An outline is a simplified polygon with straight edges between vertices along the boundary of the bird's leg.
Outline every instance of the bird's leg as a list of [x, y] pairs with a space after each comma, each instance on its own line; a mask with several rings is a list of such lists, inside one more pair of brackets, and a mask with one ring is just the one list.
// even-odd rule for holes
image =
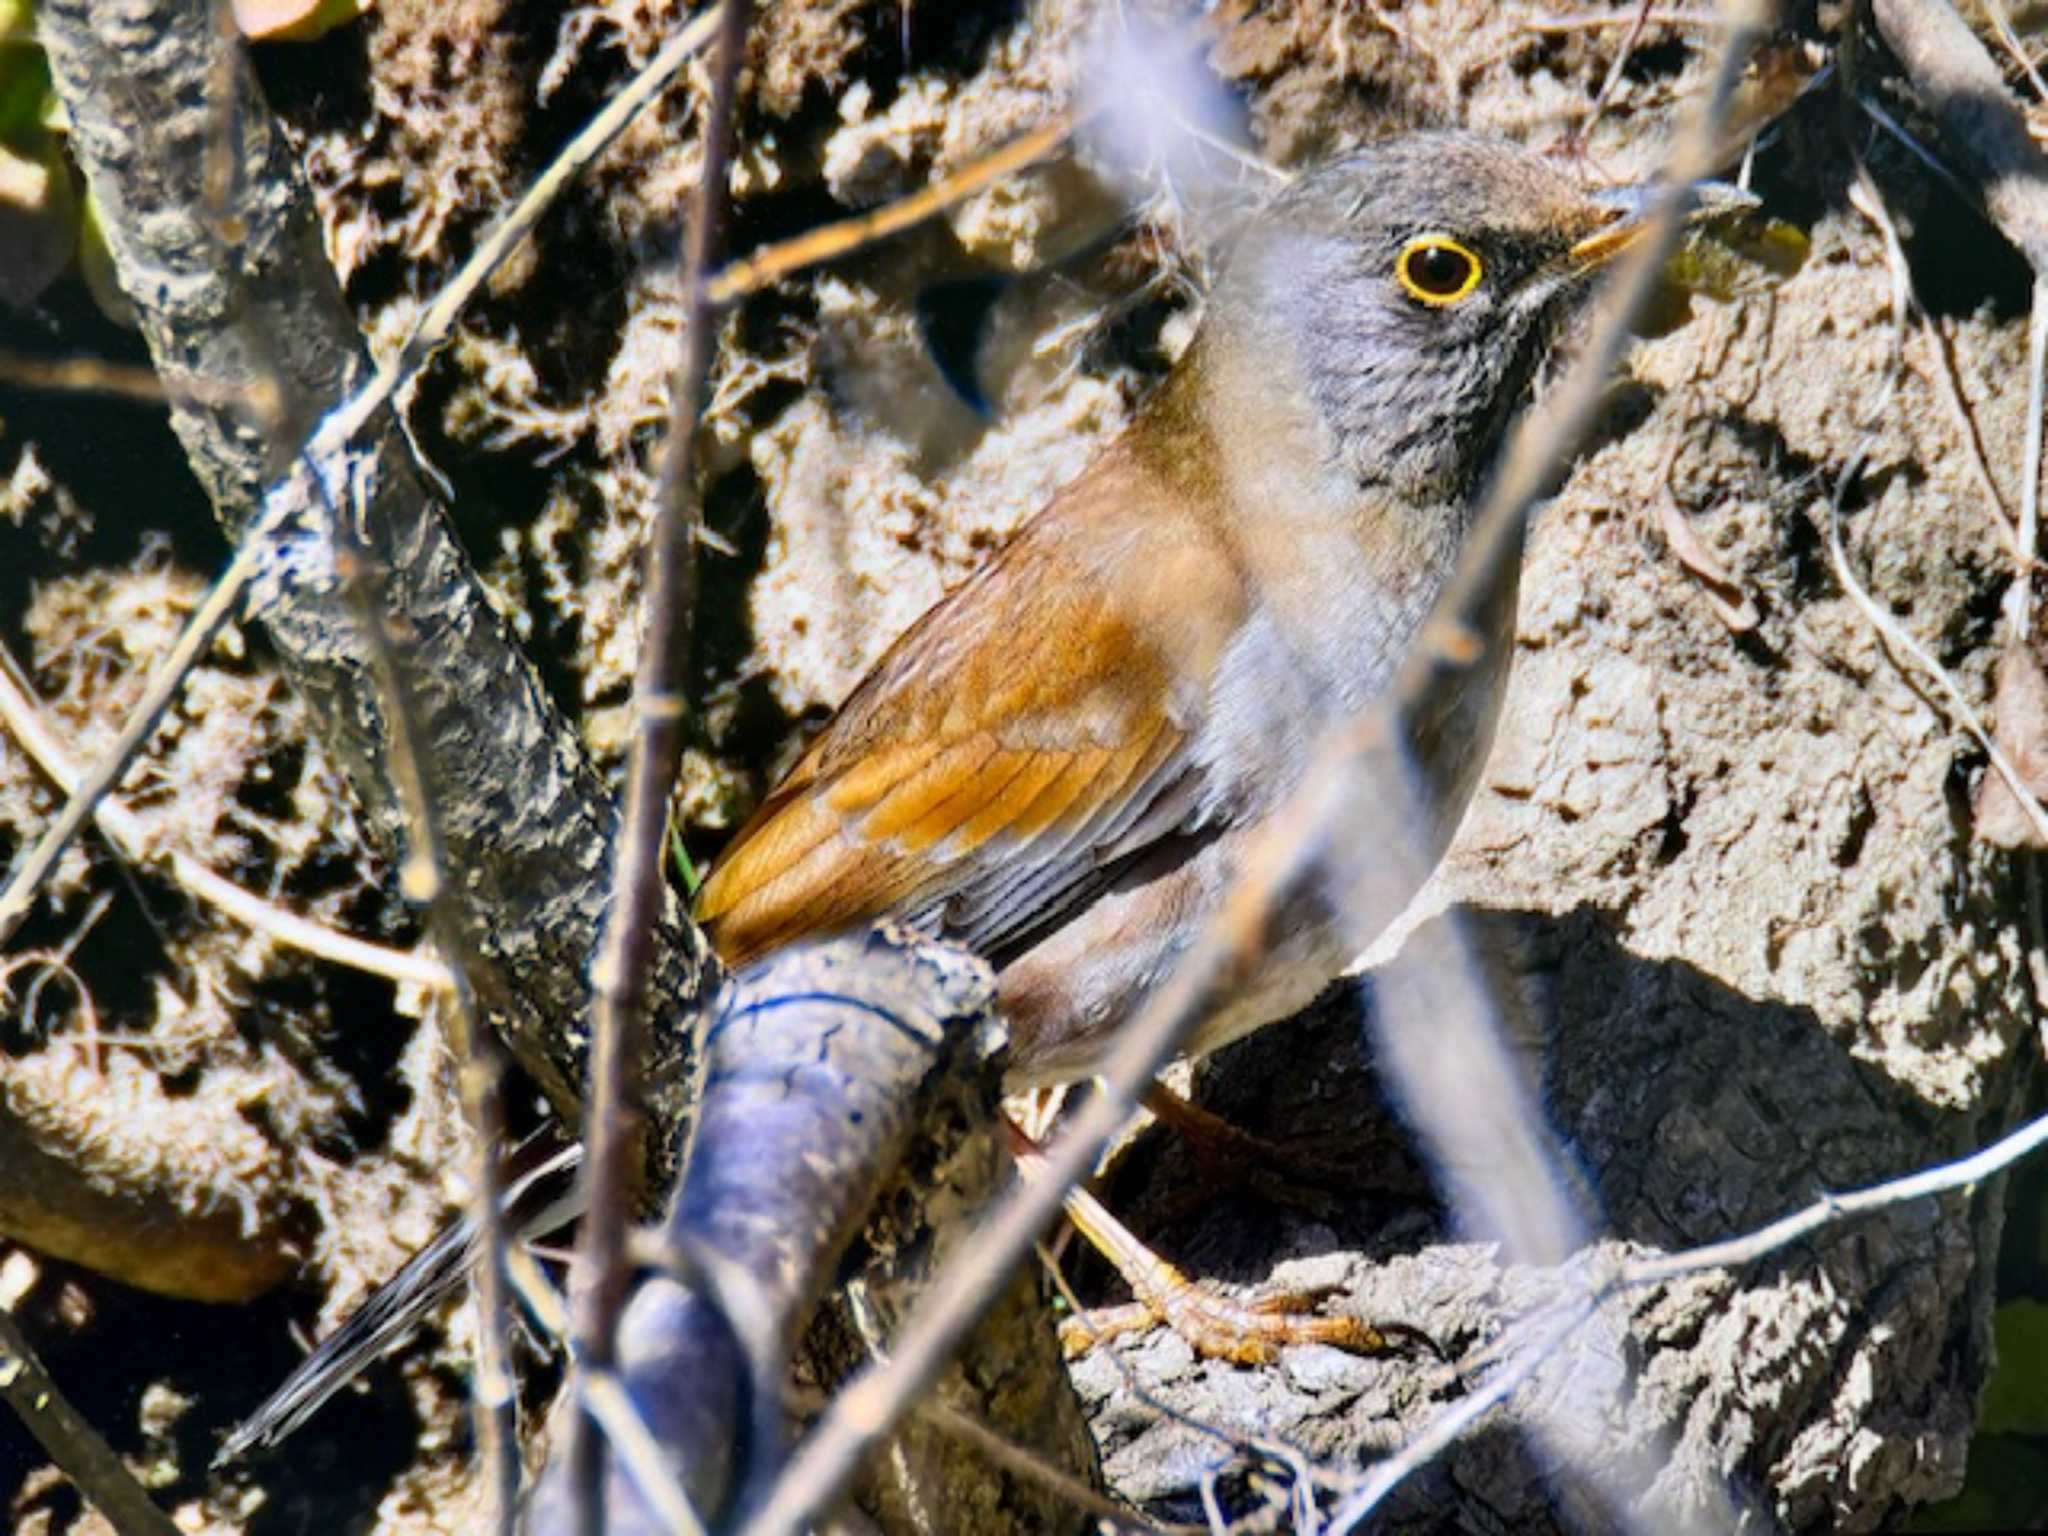
[[1288, 1146], [1249, 1132], [1156, 1081], [1140, 1101], [1153, 1119], [1179, 1136], [1194, 1158], [1199, 1174], [1211, 1193], [1238, 1187], [1255, 1180], [1255, 1170], [1263, 1170], [1309, 1184], [1306, 1190], [1291, 1182], [1283, 1189], [1261, 1190], [1317, 1214], [1328, 1215], [1329, 1197], [1312, 1186], [1329, 1182], [1347, 1182], [1351, 1170], [1297, 1147]]
[[1357, 1128], [1346, 1128], [1340, 1136], [1311, 1136], [1299, 1141], [1277, 1142], [1244, 1129], [1156, 1082], [1141, 1101], [1154, 1120], [1177, 1135], [1194, 1159], [1197, 1188], [1189, 1194], [1190, 1211], [1204, 1207], [1220, 1195], [1248, 1188], [1261, 1197], [1325, 1220], [1331, 1219], [1342, 1195], [1372, 1192], [1402, 1196], [1427, 1195], [1428, 1183], [1398, 1148], [1389, 1148], [1385, 1156], [1362, 1157]]
[[[1322, 1343], [1363, 1355], [1386, 1353], [1395, 1347], [1389, 1336], [1410, 1333], [1405, 1329], [1382, 1329], [1356, 1317], [1315, 1315], [1320, 1294], [1282, 1293], [1243, 1303], [1187, 1276], [1147, 1246], [1085, 1189], [1074, 1189], [1066, 1197], [1065, 1210], [1071, 1224], [1124, 1278], [1137, 1300], [1131, 1305], [1106, 1308], [1063, 1322], [1060, 1341], [1071, 1358], [1101, 1339], [1164, 1321], [1200, 1355], [1246, 1365], [1268, 1364], [1285, 1345]], [[1043, 1162], [1036, 1145], [1013, 1127], [1016, 1161], [1024, 1177], [1042, 1176]]]
[[1255, 1162], [1265, 1166], [1286, 1169], [1291, 1167], [1286, 1148], [1245, 1130], [1156, 1081], [1145, 1092], [1140, 1102], [1155, 1120], [1180, 1136], [1195, 1158], [1205, 1177], [1215, 1173], [1227, 1177], [1231, 1170]]

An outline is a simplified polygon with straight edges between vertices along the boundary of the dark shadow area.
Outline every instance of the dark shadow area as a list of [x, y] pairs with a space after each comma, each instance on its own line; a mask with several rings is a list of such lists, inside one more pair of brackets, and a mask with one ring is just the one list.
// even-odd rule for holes
[[[1474, 935], [1507, 985], [1496, 990], [1510, 1037], [1542, 1039], [1543, 1096], [1571, 1169], [1597, 1197], [1605, 1232], [1670, 1250], [1736, 1235], [1810, 1202], [1822, 1189], [1845, 1190], [1921, 1167], [1928, 1141], [1947, 1139], [1956, 1152], [1976, 1143], [1976, 1126], [1944, 1123], [1834, 1042], [1807, 1011], [1746, 999], [1685, 963], [1647, 961], [1625, 950], [1598, 913], [1585, 909], [1561, 918], [1484, 913]], [[1304, 1154], [1305, 1173], [1321, 1165], [1348, 1174], [1316, 1211], [1292, 1210], [1255, 1191], [1204, 1191], [1196, 1159], [1170, 1131], [1145, 1131], [1117, 1166], [1109, 1192], [1119, 1212], [1173, 1260], [1220, 1280], [1256, 1280], [1278, 1255], [1334, 1244], [1385, 1256], [1456, 1235], [1432, 1187], [1425, 1156], [1372, 1063], [1371, 979], [1339, 983], [1305, 1014], [1219, 1052], [1198, 1067], [1196, 1102], [1243, 1130]], [[1672, 1158], [1671, 1136], [1686, 1124], [1698, 1157]]]
[[[131, 1458], [203, 1470], [235, 1418], [296, 1363], [284, 1319], [305, 1309], [305, 1300], [282, 1289], [246, 1306], [213, 1306], [155, 1297], [44, 1259], [41, 1280], [18, 1314], [53, 1378], [115, 1450]], [[372, 1371], [369, 1391], [350, 1395], [292, 1444], [293, 1454], [239, 1475], [262, 1488], [266, 1503], [251, 1533], [345, 1533], [372, 1529], [382, 1492], [414, 1458], [418, 1426], [403, 1391], [387, 1371]], [[0, 1507], [16, 1508], [23, 1482], [47, 1460], [12, 1413], [0, 1416]], [[153, 1411], [145, 1402], [145, 1390], [190, 1399], [190, 1408], [172, 1420], [166, 1457], [140, 1427]], [[190, 1476], [168, 1487], [152, 1487], [152, 1496], [165, 1508], [200, 1495], [204, 1485]], [[55, 1320], [66, 1294], [89, 1297], [90, 1319], [80, 1328]], [[78, 1503], [68, 1484], [60, 1484], [35, 1500], [57, 1516]], [[236, 1361], [233, 1394], [223, 1392], [222, 1361]], [[52, 1532], [74, 1530], [66, 1518], [58, 1518]]]
[[[1565, 1178], [1597, 1231], [1670, 1253], [1749, 1232], [1820, 1197], [1914, 1171], [1981, 1145], [2001, 1128], [1934, 1114], [1849, 1055], [1807, 1010], [1744, 998], [1691, 966], [1632, 955], [1603, 914], [1586, 908], [1560, 918], [1488, 913], [1473, 925], [1510, 1038], [1537, 1043], [1523, 1055], [1541, 1083]], [[1294, 1202], [1263, 1188], [1218, 1188], [1174, 1136], [1152, 1127], [1117, 1165], [1106, 1193], [1111, 1206], [1164, 1256], [1200, 1279], [1258, 1285], [1278, 1260], [1354, 1254], [1374, 1277], [1365, 1294], [1394, 1296], [1400, 1310], [1373, 1320], [1419, 1325], [1454, 1360], [1478, 1348], [1503, 1321], [1485, 1322], [1468, 1303], [1488, 1289], [1486, 1260], [1435, 1246], [1467, 1237], [1430, 1186], [1428, 1156], [1373, 1066], [1371, 981], [1337, 987], [1307, 1013], [1218, 1053], [1198, 1070], [1196, 1100], [1243, 1130], [1307, 1154], [1308, 1166], [1344, 1171]], [[2002, 1190], [1869, 1215], [1730, 1275], [1730, 1287], [1821, 1271], [1846, 1304], [1840, 1336], [1814, 1340], [1815, 1364], [1797, 1376], [1793, 1393], [1831, 1393], [1832, 1364], [1892, 1350], [1891, 1338], [1943, 1328], [1899, 1350], [1944, 1393], [1974, 1393], [1990, 1363], [1979, 1307], [1936, 1300], [1935, 1290], [1966, 1289], [1988, 1302]], [[1552, 1473], [1517, 1429], [1465, 1440], [1396, 1498], [1392, 1520], [1472, 1508], [1497, 1483], [1504, 1530], [1549, 1530], [1577, 1496], [1558, 1486], [1531, 1504]], [[1178, 1386], [1243, 1430], [1286, 1401], [1286, 1388], [1225, 1388], [1232, 1372], [1218, 1364], [1175, 1375]], [[1191, 1460], [1185, 1482], [1160, 1471], [1147, 1494], [1154, 1515], [1200, 1521], [1198, 1477], [1214, 1455]], [[1592, 1356], [1644, 1371], [1698, 1349], [1705, 1318], [1660, 1340], [1643, 1360], [1621, 1338]], [[1757, 1477], [1790, 1447], [1785, 1430], [1763, 1414], [1744, 1469]], [[1398, 1383], [1430, 1368], [1425, 1354], [1374, 1361], [1363, 1379]], [[1088, 1300], [1123, 1299], [1091, 1269]], [[1824, 1410], [1809, 1399], [1783, 1421]], [[1353, 1422], [1332, 1443], [1359, 1445]], [[1738, 1475], [1729, 1492], [1741, 1504], [1747, 1479]], [[1453, 1379], [1438, 1394], [1447, 1403], [1460, 1393]]]
[[[149, 554], [201, 572], [216, 569], [226, 560], [226, 544], [170, 426], [168, 405], [0, 382], [0, 484], [13, 474], [27, 444], [60, 490], [34, 499], [20, 521], [0, 516], [0, 635], [20, 659], [28, 655], [21, 623], [37, 581], [82, 570], [126, 566]], [[92, 360], [148, 370], [149, 358], [140, 336], [115, 325], [99, 312], [74, 269], [45, 293], [27, 313], [8, 312], [5, 352], [36, 361]]]

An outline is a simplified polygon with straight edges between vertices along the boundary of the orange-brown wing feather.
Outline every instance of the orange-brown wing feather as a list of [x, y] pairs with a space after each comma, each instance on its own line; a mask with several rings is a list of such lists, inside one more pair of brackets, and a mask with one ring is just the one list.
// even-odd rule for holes
[[[1240, 621], [1242, 594], [1234, 568], [1200, 528], [1156, 504], [1157, 489], [1115, 461], [1092, 472], [1029, 526], [994, 562], [927, 614], [890, 649], [724, 853], [698, 897], [697, 912], [724, 957], [735, 964], [797, 937], [929, 906], [965, 889], [1002, 885], [1009, 865], [1024, 879], [1048, 859], [1074, 859], [1080, 872], [1111, 833], [1129, 824], [1181, 763], [1222, 648]], [[1073, 884], [1058, 870], [1030, 885], [1052, 893]]]

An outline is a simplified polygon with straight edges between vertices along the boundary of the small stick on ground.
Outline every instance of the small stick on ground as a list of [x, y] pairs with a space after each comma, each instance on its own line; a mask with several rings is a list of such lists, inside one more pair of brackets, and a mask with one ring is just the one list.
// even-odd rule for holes
[[82, 1495], [125, 1536], [179, 1536], [178, 1528], [148, 1495], [124, 1463], [49, 1377], [9, 1311], [0, 1307], [0, 1392], [56, 1464], [69, 1476]]

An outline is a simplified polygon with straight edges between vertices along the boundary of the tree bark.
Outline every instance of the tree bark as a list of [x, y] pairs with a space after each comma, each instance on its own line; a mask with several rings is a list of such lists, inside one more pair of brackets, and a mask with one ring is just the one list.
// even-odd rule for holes
[[[243, 51], [202, 0], [76, 0], [43, 8], [37, 22], [72, 121], [72, 143], [101, 208], [116, 266], [174, 402], [174, 425], [229, 537], [238, 538], [321, 418], [370, 376], [361, 338], [324, 251], [319, 224], [292, 150], [267, 110]], [[485, 962], [475, 984], [501, 1036], [571, 1125], [579, 1120], [590, 958], [601, 918], [614, 814], [604, 787], [490, 602], [421, 481], [398, 425], [386, 411], [361, 445], [366, 546], [385, 567], [421, 724], [423, 772], [442, 818], [449, 868], [471, 947]], [[389, 739], [364, 638], [336, 574], [324, 520], [353, 507], [309, 504], [282, 537], [250, 600], [354, 790], [370, 837], [395, 866], [405, 834], [384, 763]], [[647, 1066], [655, 1157], [665, 1156], [685, 1118], [692, 1078], [680, 1004], [694, 988], [686, 953], [669, 931], [659, 947], [653, 1014], [660, 1022]]]

